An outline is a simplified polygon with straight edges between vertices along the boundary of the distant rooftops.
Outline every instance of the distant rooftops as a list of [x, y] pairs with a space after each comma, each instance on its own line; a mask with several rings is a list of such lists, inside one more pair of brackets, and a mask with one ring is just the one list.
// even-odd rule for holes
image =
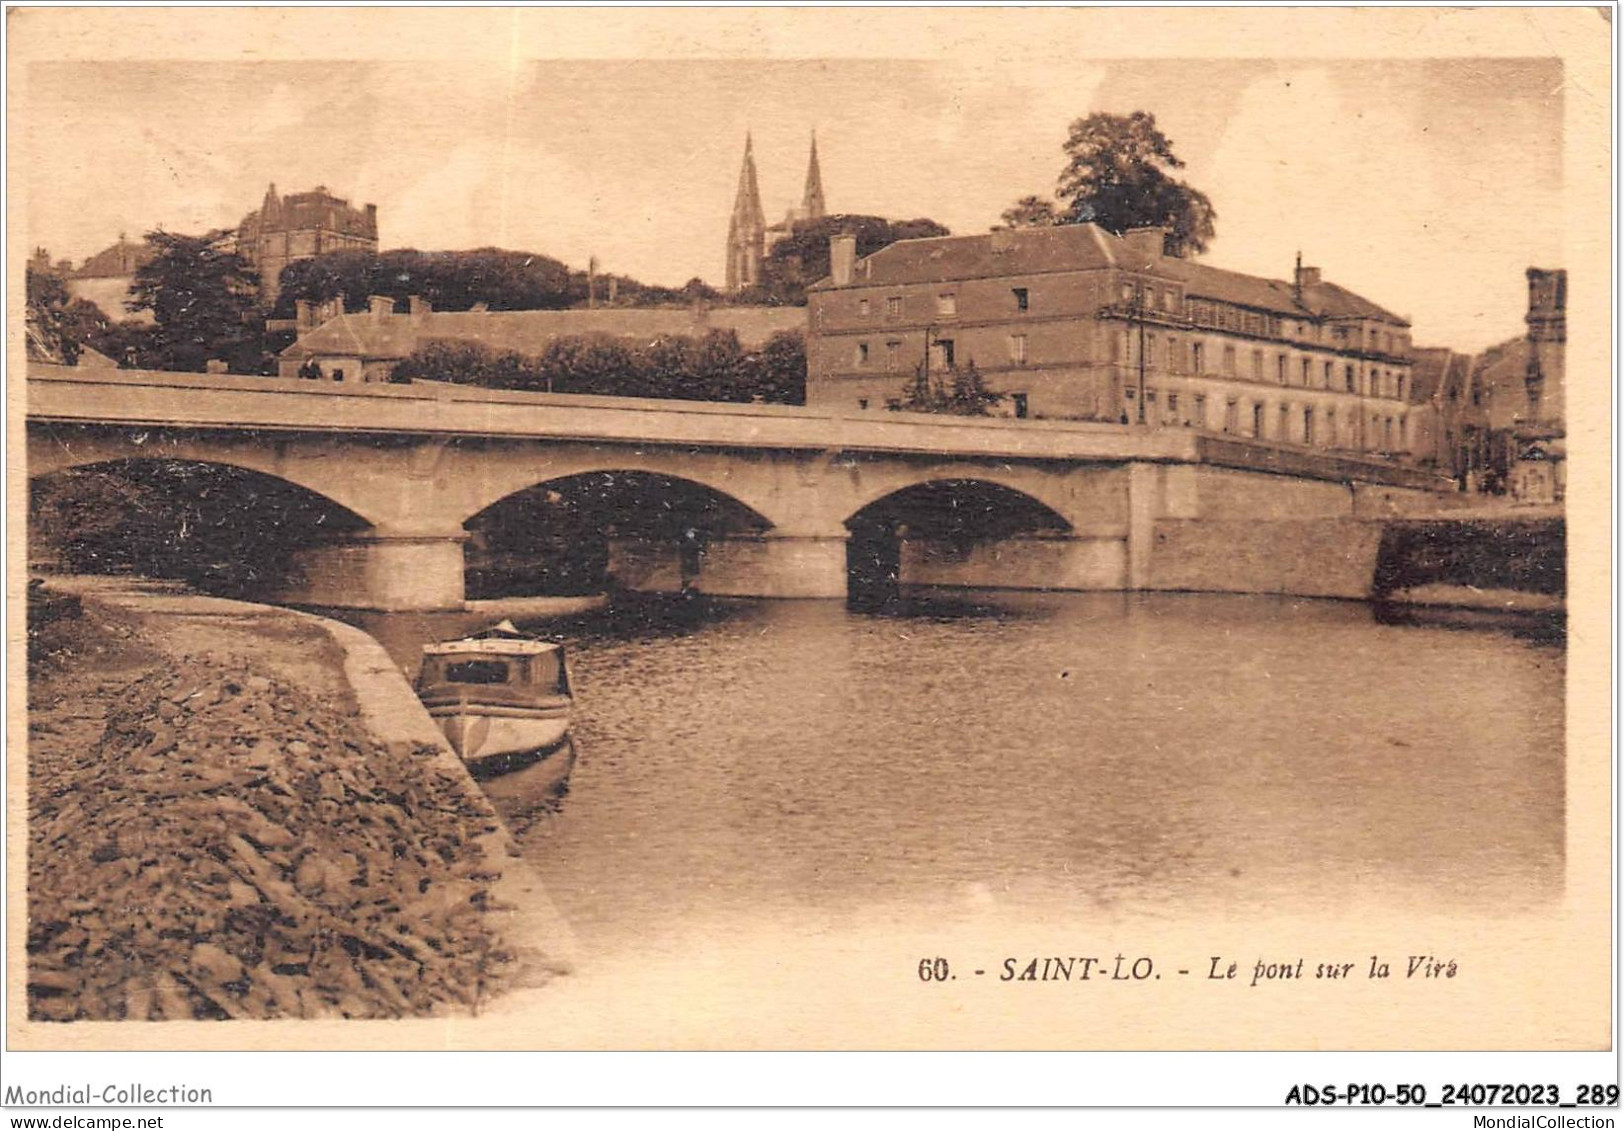
[[[1316, 268], [1302, 268], [1298, 281], [1270, 280], [1163, 254], [1160, 229], [1144, 229], [1117, 236], [1091, 223], [994, 231], [980, 235], [933, 237], [897, 241], [856, 262], [849, 286], [876, 286], [1099, 269], [1116, 267], [1183, 282], [1188, 297], [1212, 299], [1288, 317], [1374, 319], [1402, 327], [1409, 322], [1347, 289], [1321, 279]], [[838, 284], [827, 278], [808, 289], [834, 289]]]
[[122, 233], [118, 242], [88, 258], [81, 267], [71, 273], [71, 277], [79, 279], [128, 277], [152, 259], [156, 253], [151, 246], [143, 242], [128, 241]]

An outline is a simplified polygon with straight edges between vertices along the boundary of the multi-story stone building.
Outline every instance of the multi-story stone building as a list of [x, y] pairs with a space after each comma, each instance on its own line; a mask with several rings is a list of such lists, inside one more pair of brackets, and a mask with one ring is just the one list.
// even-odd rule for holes
[[346, 251], [376, 252], [378, 248], [377, 208], [371, 203], [358, 210], [320, 185], [310, 192], [279, 195], [273, 182], [268, 189], [260, 209], [247, 215], [238, 226], [238, 251], [257, 267], [261, 277], [261, 295], [268, 306], [277, 300], [280, 271], [291, 262], [333, 252]]
[[894, 408], [922, 366], [933, 377], [972, 363], [1011, 414], [1187, 427], [1321, 448], [1400, 455], [1412, 451], [1415, 413], [1426, 410], [1411, 403], [1410, 323], [1299, 264], [1290, 282], [1249, 276], [1165, 254], [1161, 229], [1142, 229], [1117, 236], [1091, 224], [995, 231], [984, 235], [899, 241], [859, 260], [852, 237], [836, 237], [831, 247], [831, 277], [809, 288], [808, 405], [847, 410]]

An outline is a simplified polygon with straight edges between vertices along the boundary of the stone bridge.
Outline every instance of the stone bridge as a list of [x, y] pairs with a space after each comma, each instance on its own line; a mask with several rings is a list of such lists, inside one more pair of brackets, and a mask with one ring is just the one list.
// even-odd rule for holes
[[270, 378], [29, 366], [27, 385], [27, 468], [30, 479], [72, 468], [130, 460], [181, 460], [234, 466], [295, 483], [353, 513], [358, 530], [301, 551], [301, 578], [283, 600], [376, 609], [455, 609], [464, 599], [463, 546], [471, 519], [519, 491], [588, 474], [639, 472], [690, 484], [742, 506], [751, 521], [708, 538], [697, 556], [639, 536], [611, 538], [611, 574], [627, 586], [764, 597], [842, 597], [848, 593], [848, 544], [866, 516], [891, 511], [919, 491], [1013, 493], [1046, 518], [1031, 529], [970, 541], [910, 537], [906, 522], [892, 522], [901, 581], [920, 584], [1075, 590], [1180, 589], [1359, 597], [1370, 590], [1381, 518], [1431, 507], [1443, 482], [1417, 469], [1190, 431], [1087, 423], [972, 419], [893, 413], [836, 414], [799, 408], [512, 393], [436, 383], [340, 386]]

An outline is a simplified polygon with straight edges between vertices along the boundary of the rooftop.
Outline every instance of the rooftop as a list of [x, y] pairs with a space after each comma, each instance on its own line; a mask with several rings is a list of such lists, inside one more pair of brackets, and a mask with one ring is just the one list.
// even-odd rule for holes
[[[1407, 320], [1334, 283], [1312, 280], [1299, 289], [1290, 281], [1257, 277], [1158, 252], [1153, 238], [1117, 236], [1092, 223], [1003, 230], [978, 235], [923, 238], [898, 241], [857, 261], [852, 286], [932, 282], [1110, 268], [1138, 271], [1183, 283], [1188, 297], [1211, 299], [1289, 317], [1318, 318], [1367, 318], [1407, 326]], [[825, 278], [810, 290], [835, 289], [833, 281]]]

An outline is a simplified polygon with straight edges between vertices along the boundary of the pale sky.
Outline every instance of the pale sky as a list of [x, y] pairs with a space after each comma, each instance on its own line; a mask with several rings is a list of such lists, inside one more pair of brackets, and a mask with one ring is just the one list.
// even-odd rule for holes
[[1417, 342], [1473, 350], [1522, 333], [1526, 266], [1562, 267], [1562, 64], [1548, 59], [1033, 61], [992, 52], [977, 60], [676, 60], [456, 62], [35, 62], [28, 67], [28, 241], [77, 262], [117, 239], [158, 226], [189, 233], [238, 223], [274, 181], [283, 193], [323, 185], [355, 204], [377, 203], [382, 246], [449, 249], [491, 245], [542, 252], [581, 268], [595, 254], [604, 269], [658, 283], [721, 282], [724, 242], [746, 131], [751, 129], [769, 221], [800, 200], [810, 133], [816, 128], [829, 210], [936, 219], [960, 235], [984, 232], [1019, 195], [1053, 193], [1069, 121], [1092, 111], [1150, 110], [1188, 166], [1182, 175], [1214, 201], [1218, 233], [1208, 263], [1285, 278], [1298, 251], [1332, 279], [1413, 320]]

